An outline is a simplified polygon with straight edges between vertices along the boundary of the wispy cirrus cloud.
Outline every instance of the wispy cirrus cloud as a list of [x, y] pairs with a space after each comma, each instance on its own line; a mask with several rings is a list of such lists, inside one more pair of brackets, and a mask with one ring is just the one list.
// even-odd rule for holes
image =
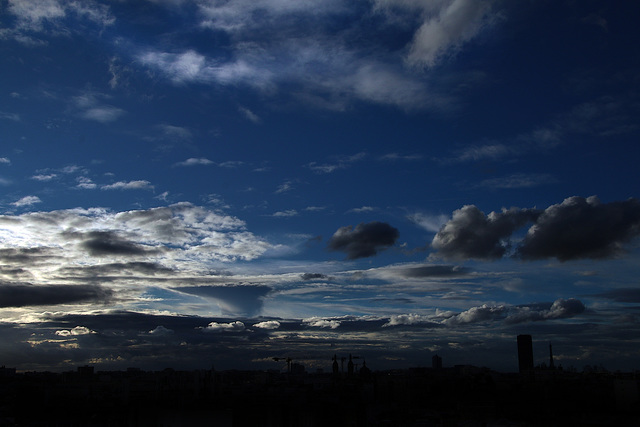
[[[435, 65], [443, 58], [450, 57], [489, 26], [495, 16], [489, 1], [451, 0], [430, 4], [396, 1], [378, 1], [371, 4], [334, 0], [320, 4], [304, 2], [286, 3], [270, 1], [219, 3], [198, 3], [196, 18], [201, 29], [225, 32], [231, 41], [231, 56], [224, 58], [191, 48], [169, 51], [156, 48], [141, 48], [136, 55], [139, 62], [155, 70], [177, 84], [200, 83], [222, 85], [245, 85], [269, 94], [284, 84], [296, 87], [292, 94], [297, 100], [321, 108], [344, 109], [355, 100], [411, 108], [440, 107], [449, 102], [449, 97], [429, 86], [424, 71]], [[413, 37], [406, 40], [403, 46], [378, 45], [346, 36], [360, 27], [370, 25], [370, 21], [382, 21], [385, 25], [378, 25], [382, 32], [410, 26]], [[255, 113], [240, 109], [250, 121], [257, 122]], [[348, 32], [336, 31], [336, 22], [343, 22]], [[404, 57], [405, 63], [397, 60]]]

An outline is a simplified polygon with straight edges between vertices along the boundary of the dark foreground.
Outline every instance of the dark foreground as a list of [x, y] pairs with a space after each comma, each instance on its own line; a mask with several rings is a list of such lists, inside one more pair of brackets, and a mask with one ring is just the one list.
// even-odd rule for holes
[[571, 373], [556, 371], [541, 371], [531, 375], [503, 374], [480, 368], [461, 366], [447, 369], [418, 368], [405, 371], [369, 372], [347, 375], [237, 371], [173, 371], [147, 372], [136, 370], [121, 372], [94, 372], [88, 366], [69, 373], [17, 373], [3, 368], [0, 377], [0, 426], [331, 426], [537, 426], [560, 425], [591, 426], [640, 426], [639, 374]]

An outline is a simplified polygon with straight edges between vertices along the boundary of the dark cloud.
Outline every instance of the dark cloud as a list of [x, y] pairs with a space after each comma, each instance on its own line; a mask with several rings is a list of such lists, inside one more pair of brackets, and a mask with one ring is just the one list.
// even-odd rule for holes
[[360, 223], [353, 230], [352, 226], [347, 226], [339, 228], [328, 242], [328, 248], [333, 251], [341, 251], [345, 252], [350, 260], [372, 256], [394, 244], [400, 235], [397, 229], [386, 223], [374, 221], [369, 223]]
[[89, 251], [90, 255], [99, 257], [113, 255], [128, 256], [147, 255], [158, 251], [153, 249], [148, 249], [142, 246], [126, 240], [117, 235], [116, 233], [103, 231], [93, 231], [86, 234], [87, 240], [83, 241], [81, 246]]
[[250, 316], [258, 314], [261, 310], [263, 305], [263, 298], [271, 291], [271, 287], [260, 285], [238, 285], [234, 286], [195, 286], [174, 288], [175, 291], [182, 292], [193, 295], [214, 299], [222, 312], [223, 315], [242, 315]]
[[518, 255], [523, 259], [529, 260], [542, 259], [554, 257], [561, 261], [586, 258], [607, 258], [615, 256], [623, 252], [623, 245], [640, 234], [640, 201], [634, 199], [603, 204], [593, 195], [589, 198], [577, 197], [566, 198], [561, 204], [553, 205], [546, 209], [531, 228], [517, 251]]
[[584, 312], [586, 308], [580, 300], [574, 298], [564, 299], [560, 298], [545, 307], [542, 305], [518, 306], [513, 309], [505, 320], [506, 324], [512, 324], [526, 322], [568, 318], [573, 317]]
[[554, 257], [561, 261], [589, 258], [595, 259], [615, 257], [624, 251], [624, 245], [640, 234], [640, 203], [637, 199], [603, 204], [594, 196], [586, 198], [576, 196], [565, 199], [562, 203], [551, 206], [544, 210], [512, 208], [498, 213], [492, 212], [487, 216], [475, 206], [468, 205], [454, 212], [451, 219], [445, 224], [435, 236], [431, 246], [438, 251], [436, 255], [448, 259], [464, 260], [468, 259], [487, 260], [498, 259], [506, 255], [510, 246], [509, 239], [513, 233], [529, 222], [534, 222], [527, 234], [515, 251], [515, 256], [525, 260], [545, 259]]
[[609, 290], [609, 291], [594, 295], [595, 296], [613, 300], [613, 301], [625, 303], [640, 303], [640, 288], [621, 288], [617, 289]]
[[329, 276], [319, 273], [305, 273], [301, 275], [301, 278], [306, 281], [313, 280], [325, 280], [329, 279]]
[[174, 273], [173, 269], [161, 265], [157, 263], [149, 262], [128, 262], [124, 263], [112, 263], [79, 267], [67, 267], [60, 270], [65, 273], [79, 273], [93, 277], [98, 276], [118, 274], [123, 275], [129, 275], [133, 274], [148, 275], [152, 276], [158, 274], [167, 274]]
[[51, 251], [47, 248], [4, 248], [0, 250], [0, 262], [7, 263], [19, 263], [23, 265], [32, 265], [39, 261], [45, 260], [53, 257], [50, 253]]
[[93, 302], [104, 303], [110, 301], [113, 295], [113, 291], [98, 286], [90, 285], [48, 285], [14, 284], [0, 283], [0, 307], [16, 307], [33, 306], [54, 305], [87, 302]]
[[469, 269], [459, 266], [437, 265], [430, 266], [410, 267], [402, 269], [400, 274], [404, 277], [409, 278], [448, 277], [465, 275], [469, 273]]
[[506, 209], [499, 213], [492, 212], [487, 216], [474, 205], [467, 205], [455, 211], [450, 219], [435, 236], [432, 242], [432, 247], [438, 251], [438, 255], [444, 258], [461, 260], [470, 259], [488, 260], [501, 258], [506, 253], [508, 246], [507, 240], [512, 233], [529, 222], [533, 221], [540, 215], [540, 211], [533, 209], [522, 209], [516, 208]]

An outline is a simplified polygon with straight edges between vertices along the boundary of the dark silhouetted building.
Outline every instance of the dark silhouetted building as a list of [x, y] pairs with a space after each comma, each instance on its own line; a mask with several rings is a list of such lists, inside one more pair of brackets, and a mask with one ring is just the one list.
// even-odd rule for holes
[[521, 374], [533, 372], [534, 363], [533, 354], [532, 339], [531, 335], [518, 335], [517, 337], [518, 353], [519, 371]]
[[441, 357], [436, 354], [432, 358], [432, 368], [435, 369], [442, 369], [442, 357]]

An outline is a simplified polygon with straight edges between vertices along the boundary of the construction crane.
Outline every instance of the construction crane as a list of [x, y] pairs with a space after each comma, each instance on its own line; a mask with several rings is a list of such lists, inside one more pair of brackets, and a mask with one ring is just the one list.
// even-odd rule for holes
[[282, 360], [287, 362], [287, 372], [290, 373], [291, 373], [291, 363], [293, 359], [289, 357], [273, 357], [272, 359], [277, 362]]

